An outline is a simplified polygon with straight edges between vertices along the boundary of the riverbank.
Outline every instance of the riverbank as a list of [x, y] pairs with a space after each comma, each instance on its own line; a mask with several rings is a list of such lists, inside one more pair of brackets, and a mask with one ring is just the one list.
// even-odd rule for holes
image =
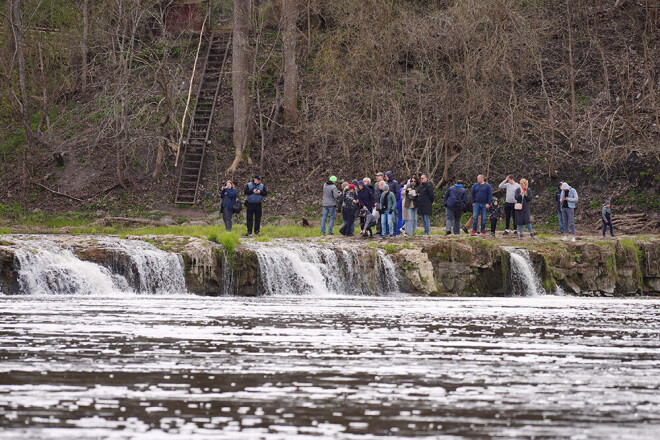
[[54, 255], [61, 249], [71, 250], [70, 262], [57, 264], [78, 264], [73, 259], [95, 264], [113, 276], [124, 276], [138, 294], [142, 285], [163, 284], [158, 281], [141, 281], [140, 276], [162, 277], [153, 273], [155, 262], [175, 257], [181, 259], [181, 269], [161, 268], [162, 273], [181, 270], [187, 291], [202, 295], [226, 295], [255, 296], [280, 293], [299, 294], [314, 292], [341, 294], [383, 295], [396, 291], [412, 294], [442, 296], [505, 296], [562, 293], [583, 296], [660, 296], [660, 237], [653, 235], [608, 238], [582, 237], [576, 242], [563, 242], [559, 236], [542, 235], [536, 238], [520, 240], [510, 236], [491, 238], [433, 235], [427, 238], [399, 238], [392, 240], [368, 240], [338, 236], [281, 238], [276, 236], [296, 232], [295, 229], [274, 229], [257, 238], [240, 238], [237, 232], [227, 233], [214, 226], [143, 228], [133, 235], [127, 228], [121, 235], [58, 234], [54, 235], [27, 235], [5, 234], [0, 238], [0, 287], [5, 294], [26, 293], [21, 285], [21, 272], [33, 263], [22, 260], [16, 250], [29, 248], [27, 255], [38, 255], [46, 245]]

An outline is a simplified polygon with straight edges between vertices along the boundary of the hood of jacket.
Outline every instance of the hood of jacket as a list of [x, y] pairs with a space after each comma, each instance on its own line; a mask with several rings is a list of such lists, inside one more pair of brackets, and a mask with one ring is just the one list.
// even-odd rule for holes
[[570, 190], [571, 188], [571, 187], [568, 183], [564, 182], [562, 185], [561, 189], [564, 190]]
[[385, 174], [388, 178], [389, 181], [394, 181], [394, 179], [392, 171], [387, 171]]

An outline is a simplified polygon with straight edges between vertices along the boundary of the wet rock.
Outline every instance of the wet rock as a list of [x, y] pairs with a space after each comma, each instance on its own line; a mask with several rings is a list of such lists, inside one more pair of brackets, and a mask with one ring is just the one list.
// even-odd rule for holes
[[437, 291], [433, 265], [429, 259], [427, 254], [418, 249], [404, 249], [398, 252], [402, 258], [401, 267], [406, 277], [411, 283], [415, 290], [429, 294]]
[[17, 276], [16, 272], [17, 268], [14, 253], [11, 249], [3, 246], [11, 243], [3, 240], [0, 244], [0, 292], [6, 294], [11, 294], [17, 292]]

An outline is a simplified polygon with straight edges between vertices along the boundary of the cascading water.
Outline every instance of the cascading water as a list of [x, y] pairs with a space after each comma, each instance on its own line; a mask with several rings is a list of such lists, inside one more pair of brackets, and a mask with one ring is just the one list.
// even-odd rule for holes
[[95, 247], [108, 251], [103, 253], [112, 256], [111, 261], [104, 265], [78, 258], [69, 246], [61, 244], [54, 239], [41, 238], [31, 239], [12, 239], [14, 254], [18, 261], [17, 280], [19, 292], [25, 294], [46, 295], [53, 294], [116, 295], [128, 292], [143, 294], [181, 294], [186, 293], [183, 261], [181, 256], [160, 250], [149, 243], [137, 240], [124, 240], [105, 238], [89, 238]]
[[261, 288], [262, 293], [269, 295], [303, 295], [307, 294], [322, 295], [385, 295], [399, 291], [394, 262], [382, 251], [369, 248], [351, 248], [319, 245], [314, 243], [256, 243], [251, 246], [258, 256]]
[[184, 275], [184, 264], [183, 259], [180, 255], [161, 250], [149, 243], [138, 240], [133, 240], [104, 238], [98, 242], [106, 248], [116, 250], [129, 259], [131, 270], [126, 272], [129, 283], [137, 293], [160, 294], [179, 294], [187, 292]]
[[61, 247], [47, 240], [30, 240], [17, 243], [15, 250], [15, 255], [19, 262], [18, 279], [19, 289], [21, 293], [37, 295], [59, 294], [104, 295], [112, 295], [117, 294], [121, 291], [121, 287], [128, 288], [128, 283], [124, 280], [122, 285], [120, 277], [114, 277], [108, 269], [94, 263], [82, 261], [74, 255], [72, 251]]
[[508, 290], [514, 295], [519, 296], [540, 296], [546, 294], [542, 286], [539, 278], [535, 271], [527, 250], [511, 247], [503, 247], [508, 252], [509, 256]]

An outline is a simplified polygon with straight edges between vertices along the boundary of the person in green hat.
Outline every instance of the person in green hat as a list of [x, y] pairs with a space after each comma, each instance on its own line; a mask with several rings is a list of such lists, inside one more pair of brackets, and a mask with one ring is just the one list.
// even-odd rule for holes
[[329, 216], [330, 219], [328, 231], [329, 235], [333, 235], [333, 230], [336, 214], [336, 208], [337, 200], [339, 197], [339, 192], [336, 186], [337, 178], [336, 176], [330, 176], [329, 180], [323, 185], [323, 208], [321, 224], [321, 234], [326, 236], [326, 224]]

